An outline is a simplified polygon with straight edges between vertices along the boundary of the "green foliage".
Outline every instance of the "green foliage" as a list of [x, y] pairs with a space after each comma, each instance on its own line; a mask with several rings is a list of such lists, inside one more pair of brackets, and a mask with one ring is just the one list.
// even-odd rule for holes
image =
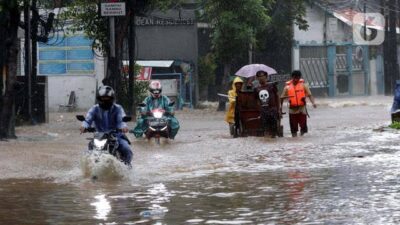
[[205, 88], [209, 85], [213, 85], [215, 80], [215, 71], [217, 67], [215, 56], [210, 53], [198, 59], [198, 67], [199, 85], [199, 89], [201, 90]]
[[98, 50], [104, 54], [106, 54], [107, 50], [108, 42], [107, 21], [107, 17], [102, 17], [98, 12], [98, 6], [95, 1], [91, 0], [77, 0], [72, 2], [67, 8], [60, 16], [62, 18], [68, 21], [72, 21], [71, 25], [66, 28], [66, 33], [69, 34], [80, 32], [84, 32], [87, 37], [93, 40], [95, 40], [92, 47]]
[[265, 1], [259, 0], [209, 0], [204, 2], [204, 14], [202, 15], [210, 24], [213, 28], [211, 35], [212, 39], [213, 49], [218, 59], [225, 63], [231, 62], [235, 58], [242, 54], [246, 54], [249, 47], [249, 44], [256, 45], [256, 34], [264, 29], [270, 21], [270, 18], [267, 13], [268, 4], [274, 0]]
[[280, 72], [290, 72], [291, 66], [290, 59], [293, 41], [293, 23], [300, 29], [305, 30], [309, 28], [307, 22], [304, 18], [306, 14], [306, 4], [307, 0], [281, 0], [271, 3], [268, 13], [271, 17], [271, 21], [265, 29], [257, 34], [257, 39], [260, 40], [258, 45], [254, 50], [255, 54], [259, 56], [259, 60], [261, 60], [268, 63]]
[[[120, 87], [118, 91], [119, 94], [118, 99], [118, 104], [120, 104], [126, 109], [128, 109], [129, 105], [129, 98], [128, 94], [129, 86], [129, 77], [127, 72], [126, 72], [122, 74], [123, 78], [121, 81], [121, 83]], [[135, 80], [133, 94], [134, 101], [136, 104], [143, 101], [146, 96], [147, 96], [147, 92], [149, 83], [148, 81], [141, 81]], [[135, 66], [135, 70], [134, 74], [138, 74], [141, 68], [140, 66], [136, 65]]]
[[395, 121], [390, 125], [388, 126], [391, 128], [396, 129], [400, 129], [400, 122]]

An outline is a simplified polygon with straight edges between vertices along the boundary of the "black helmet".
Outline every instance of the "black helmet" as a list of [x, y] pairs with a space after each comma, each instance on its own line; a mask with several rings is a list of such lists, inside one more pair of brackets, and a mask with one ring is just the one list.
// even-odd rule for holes
[[115, 93], [113, 89], [109, 86], [103, 86], [98, 89], [97, 100], [100, 107], [105, 110], [109, 110], [112, 106], [114, 102], [115, 97]]

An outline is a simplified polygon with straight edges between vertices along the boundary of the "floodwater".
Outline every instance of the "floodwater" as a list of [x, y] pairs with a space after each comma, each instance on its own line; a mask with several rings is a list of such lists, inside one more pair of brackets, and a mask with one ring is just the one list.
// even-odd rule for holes
[[310, 109], [309, 132], [305, 137], [290, 138], [288, 118], [284, 116], [285, 137], [275, 139], [256, 137], [250, 137], [233, 139], [229, 137], [227, 126], [223, 121], [224, 114], [215, 112], [213, 108], [191, 111], [185, 110], [176, 114], [181, 123], [181, 129], [175, 140], [158, 146], [143, 140], [133, 140], [134, 158], [132, 170], [120, 169], [114, 177], [104, 174], [94, 181], [82, 171], [82, 153], [91, 134], [79, 135], [78, 129], [79, 124], [71, 113], [52, 113], [49, 124], [33, 127], [21, 127], [17, 129], [18, 139], [0, 143], [0, 224], [221, 224], [400, 224], [400, 182], [398, 178], [400, 163], [399, 132], [384, 128], [390, 123], [389, 111], [392, 99], [388, 97], [360, 98], [341, 99], [318, 99], [320, 106], [316, 109]]

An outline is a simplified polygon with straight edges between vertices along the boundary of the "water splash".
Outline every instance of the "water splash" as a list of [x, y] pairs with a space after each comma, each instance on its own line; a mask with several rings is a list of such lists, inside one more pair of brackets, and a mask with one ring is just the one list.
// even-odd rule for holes
[[81, 167], [84, 177], [99, 181], [107, 181], [122, 180], [127, 178], [128, 170], [127, 166], [125, 165], [113, 156], [109, 154], [93, 155], [95, 154], [83, 154], [81, 161]]

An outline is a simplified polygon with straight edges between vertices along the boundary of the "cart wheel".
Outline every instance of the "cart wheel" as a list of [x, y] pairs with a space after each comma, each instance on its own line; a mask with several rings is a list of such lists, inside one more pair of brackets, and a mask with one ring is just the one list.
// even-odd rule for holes
[[234, 136], [235, 132], [235, 125], [233, 124], [229, 124], [229, 131], [231, 136]]
[[243, 135], [243, 126], [241, 121], [239, 121], [239, 126], [234, 125], [234, 132], [233, 137], [236, 138]]
[[277, 133], [278, 137], [283, 137], [283, 126], [279, 126], [278, 129], [278, 135]]
[[237, 138], [239, 134], [238, 135], [239, 131], [238, 133], [238, 129], [234, 124], [233, 127], [233, 138]]

